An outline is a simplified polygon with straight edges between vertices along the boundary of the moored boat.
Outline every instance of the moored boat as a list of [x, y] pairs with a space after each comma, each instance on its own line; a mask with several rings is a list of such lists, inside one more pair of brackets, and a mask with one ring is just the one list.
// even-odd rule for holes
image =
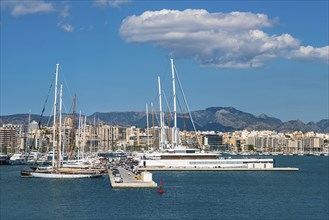
[[[53, 133], [53, 148], [51, 152], [51, 156], [52, 162], [51, 166], [47, 167], [34, 167], [30, 169], [24, 170], [21, 171], [21, 176], [24, 177], [50, 178], [61, 178], [59, 179], [66, 178], [64, 179], [73, 178], [87, 178], [100, 177], [103, 170], [99, 169], [91, 169], [90, 166], [81, 166], [84, 165], [76, 161], [66, 168], [61, 166], [63, 166], [63, 156], [61, 150], [62, 149], [61, 142], [62, 144], [61, 137], [61, 121], [62, 99], [62, 85], [60, 88], [60, 100], [59, 113], [57, 110], [57, 102], [58, 72], [58, 68], [59, 64], [56, 64], [55, 94], [54, 101], [54, 105], [53, 110], [54, 108]], [[59, 115], [59, 121], [58, 118], [58, 113]]]
[[23, 153], [16, 153], [12, 155], [8, 161], [9, 164], [12, 165], [21, 165], [25, 164], [25, 160], [26, 161]]
[[275, 161], [271, 158], [222, 158], [218, 158], [217, 154], [205, 153], [201, 153], [199, 149], [190, 149], [176, 148], [169, 151], [165, 153], [159, 154], [160, 159], [153, 159], [153, 157], [147, 157], [150, 159], [142, 159], [138, 165], [138, 169], [157, 168], [215, 168], [236, 168], [259, 169], [269, 169], [274, 168]]
[[100, 174], [87, 174], [75, 173], [71, 174], [67, 173], [45, 173], [33, 172], [29, 175], [31, 175], [31, 177], [42, 178], [56, 178], [65, 179], [88, 178], [95, 178], [103, 176]]
[[[271, 158], [260, 158], [262, 159], [254, 158], [218, 158], [219, 154], [215, 154], [200, 152], [200, 149], [189, 148], [180, 145], [180, 144], [177, 126], [176, 92], [175, 83], [175, 76], [177, 75], [178, 82], [181, 88], [178, 76], [171, 58], [171, 70], [173, 89], [173, 119], [174, 123], [172, 130], [171, 140], [172, 142], [170, 146], [163, 144], [167, 142], [162, 139], [162, 133], [164, 117], [162, 112], [160, 79], [158, 80], [159, 84], [160, 122], [161, 129], [159, 136], [159, 150], [162, 151], [158, 154], [153, 154], [145, 155], [139, 162], [137, 169], [144, 170], [150, 169], [157, 170], [168, 170], [181, 169], [192, 170], [220, 169], [226, 168], [239, 169], [262, 170], [272, 170], [275, 166], [275, 160]], [[190, 116], [191, 122], [196, 133], [196, 131], [191, 114]], [[232, 151], [227, 153], [236, 156], [238, 154]], [[265, 152], [261, 155], [269, 155], [269, 152]], [[184, 102], [186, 103], [185, 95], [183, 93]], [[201, 150], [201, 141], [198, 140]], [[189, 109], [187, 105], [186, 106], [189, 112]]]

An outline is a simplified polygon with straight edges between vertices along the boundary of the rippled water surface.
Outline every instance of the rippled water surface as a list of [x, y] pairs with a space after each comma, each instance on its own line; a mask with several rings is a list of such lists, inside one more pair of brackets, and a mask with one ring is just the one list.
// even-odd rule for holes
[[328, 177], [329, 157], [302, 156], [275, 156], [276, 164], [280, 167], [299, 167], [301, 171], [293, 172], [276, 171], [272, 172], [239, 172], [235, 171], [217, 172], [210, 171], [196, 172], [153, 172], [153, 178], [156, 182], [163, 181], [165, 191], [164, 195], [159, 195], [155, 189], [112, 189], [107, 177], [96, 179], [54, 179], [20, 178], [20, 166], [0, 166], [0, 190], [1, 195], [0, 202], [0, 219], [151, 219], [308, 219], [329, 219], [329, 208]]

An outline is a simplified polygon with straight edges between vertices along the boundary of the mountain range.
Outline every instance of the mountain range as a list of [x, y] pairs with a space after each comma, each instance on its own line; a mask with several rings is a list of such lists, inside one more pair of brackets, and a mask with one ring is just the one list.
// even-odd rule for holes
[[[323, 133], [329, 133], [329, 119], [324, 119], [317, 122], [313, 122], [305, 123], [299, 120], [292, 120], [284, 122], [277, 118], [268, 116], [263, 114], [256, 116], [252, 114], [238, 110], [232, 107], [210, 107], [203, 110], [192, 111], [191, 114], [195, 124], [196, 130], [208, 131], [212, 130], [217, 131], [223, 131], [223, 132], [248, 129], [249, 130], [274, 130], [279, 132], [298, 131], [306, 132], [311, 131]], [[97, 112], [87, 117], [87, 123], [93, 124], [95, 123], [99, 124], [100, 122], [105, 124], [123, 126], [129, 126], [146, 127], [146, 113], [137, 111], [128, 111], [124, 112], [113, 112], [103, 113]], [[0, 125], [9, 123], [14, 124], [27, 124], [28, 120], [28, 114], [16, 114], [14, 115], [0, 116]], [[188, 114], [181, 114], [181, 113], [177, 115], [177, 124], [180, 129], [183, 130], [185, 125], [187, 130], [194, 130]], [[31, 115], [31, 120], [39, 121], [43, 125], [52, 124], [52, 117], [41, 117], [37, 115]], [[154, 116], [154, 124], [158, 126], [158, 116]], [[149, 124], [152, 125], [152, 115], [149, 113]], [[173, 125], [173, 121], [171, 120], [169, 125]], [[75, 117], [77, 120], [78, 116]]]

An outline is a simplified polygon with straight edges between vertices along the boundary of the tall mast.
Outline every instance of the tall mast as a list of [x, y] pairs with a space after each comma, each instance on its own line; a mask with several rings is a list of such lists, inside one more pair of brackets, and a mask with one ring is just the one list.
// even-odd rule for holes
[[84, 118], [83, 133], [83, 145], [82, 149], [83, 155], [81, 156], [85, 157], [84, 156], [85, 149], [84, 149], [86, 141], [86, 115]]
[[52, 165], [54, 168], [55, 164], [55, 155], [56, 139], [56, 122], [57, 106], [57, 90], [58, 84], [57, 86], [58, 80], [58, 68], [59, 64], [56, 64], [55, 80], [55, 84], [54, 99], [54, 112], [53, 129], [53, 144], [52, 161]]
[[61, 161], [62, 161], [62, 83], [60, 86], [60, 102], [59, 117], [59, 150], [58, 154]]
[[80, 151], [79, 153], [81, 146], [81, 110], [79, 113], [78, 131], [78, 159], [80, 159]]
[[148, 152], [150, 149], [149, 134], [149, 125], [148, 110], [148, 105], [146, 102], [146, 113], [147, 127], [147, 146]]
[[167, 121], [168, 125], [167, 138], [167, 139], [168, 144], [171, 137], [169, 136], [171, 135], [170, 132], [170, 127], [171, 113], [168, 107], [168, 117], [167, 115], [168, 119]]
[[173, 59], [171, 59], [171, 63], [172, 77], [173, 93], [174, 109], [174, 124], [173, 131], [172, 144], [173, 146], [171, 147], [175, 148], [177, 144], [177, 118], [176, 101], [176, 94], [175, 79], [174, 66]]
[[70, 143], [70, 160], [72, 160], [73, 154], [73, 147], [75, 136], [75, 119], [76, 103], [76, 94], [74, 97], [73, 111], [72, 114], [71, 132]]
[[163, 90], [163, 94], [168, 108], [167, 112], [168, 111], [167, 121], [168, 129], [166, 136], [167, 134], [167, 142], [168, 144], [170, 139], [171, 141], [171, 136], [170, 131], [171, 133], [170, 126], [171, 114], [171, 110], [165, 93]]
[[155, 122], [154, 117], [154, 109], [153, 102], [151, 102], [152, 116], [152, 134], [153, 132], [152, 137], [152, 147], [154, 151], [155, 141], [155, 137], [154, 139], [155, 135], [155, 129], [154, 120]]
[[[94, 150], [95, 152], [96, 145], [95, 141], [96, 137], [96, 123], [95, 114], [94, 116], [94, 125], [92, 135], [92, 143], [93, 143], [92, 147], [90, 151], [90, 153], [92, 153], [92, 149], [94, 146]], [[113, 148], [113, 143], [112, 146]]]
[[159, 99], [160, 121], [160, 133], [159, 146], [162, 150], [164, 146], [163, 142], [164, 144], [163, 135], [164, 137], [163, 133], [163, 129], [164, 125], [163, 119], [162, 102], [161, 87], [161, 83], [159, 75], [158, 78], [158, 87]]

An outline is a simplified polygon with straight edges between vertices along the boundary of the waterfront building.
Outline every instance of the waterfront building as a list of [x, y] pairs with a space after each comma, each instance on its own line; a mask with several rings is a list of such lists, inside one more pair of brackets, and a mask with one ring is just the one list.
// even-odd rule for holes
[[[329, 151], [329, 134], [325, 134], [313, 132], [303, 132], [299, 131], [280, 133], [273, 131], [253, 131], [244, 130], [242, 131], [226, 132], [206, 131], [178, 131], [179, 137], [178, 144], [192, 148], [200, 148], [201, 150], [222, 151], [247, 152], [247, 151], [297, 154], [306, 153], [325, 153]], [[96, 126], [94, 122], [94, 125], [88, 125], [75, 131], [74, 146], [86, 152], [125, 150], [156, 150], [171, 148], [172, 136], [172, 129], [167, 126], [163, 126], [162, 131], [160, 127], [156, 126], [149, 127], [149, 131], [145, 128], [113, 126], [100, 123]], [[40, 129], [37, 121], [33, 121], [26, 125], [5, 124], [0, 128], [0, 142], [1, 152], [5, 152], [12, 153], [21, 152], [28, 149], [33, 150], [38, 149], [42, 152], [46, 152], [52, 144], [53, 138], [53, 127], [43, 127]], [[62, 128], [62, 144], [64, 151], [68, 152], [70, 145], [72, 126], [72, 119], [69, 117], [64, 117]], [[160, 134], [162, 133], [162, 148], [160, 146]], [[134, 149], [133, 146], [139, 146]]]
[[144, 129], [140, 129], [138, 134], [137, 137], [138, 137], [137, 140], [137, 145], [142, 147], [144, 150], [148, 150], [152, 148], [152, 144], [153, 140], [152, 139], [152, 135], [150, 131], [149, 130], [149, 134], [146, 128]]
[[118, 138], [116, 142], [116, 146], [118, 149], [126, 151], [126, 148], [128, 144], [127, 139], [127, 129], [128, 128], [119, 126], [117, 127], [118, 129]]
[[1, 152], [12, 153], [20, 152], [24, 150], [23, 146], [24, 142], [23, 135], [24, 137], [24, 129], [23, 125], [9, 124], [4, 124], [0, 129], [0, 144]]
[[119, 128], [116, 126], [104, 125], [100, 125], [100, 126], [96, 128], [96, 133], [98, 137], [99, 143], [98, 150], [100, 151], [104, 151], [115, 150], [115, 147], [119, 138]]
[[202, 142], [205, 147], [211, 151], [226, 151], [227, 149], [227, 145], [224, 145], [223, 142], [223, 136], [219, 134], [211, 133], [207, 133], [209, 134], [204, 134], [202, 138]]
[[314, 137], [306, 137], [308, 136], [301, 138], [301, 142], [302, 146], [304, 152], [313, 153], [322, 151], [321, 148], [322, 150], [324, 146], [324, 142], [322, 138]]
[[139, 131], [139, 128], [136, 128], [136, 126], [132, 126], [126, 129], [126, 139], [129, 147], [130, 146], [136, 146], [138, 144], [137, 139]]
[[2, 127], [0, 127], [0, 148], [1, 152], [6, 154], [8, 153], [12, 154], [16, 152], [18, 150], [17, 147], [17, 139], [16, 132], [14, 128]]

